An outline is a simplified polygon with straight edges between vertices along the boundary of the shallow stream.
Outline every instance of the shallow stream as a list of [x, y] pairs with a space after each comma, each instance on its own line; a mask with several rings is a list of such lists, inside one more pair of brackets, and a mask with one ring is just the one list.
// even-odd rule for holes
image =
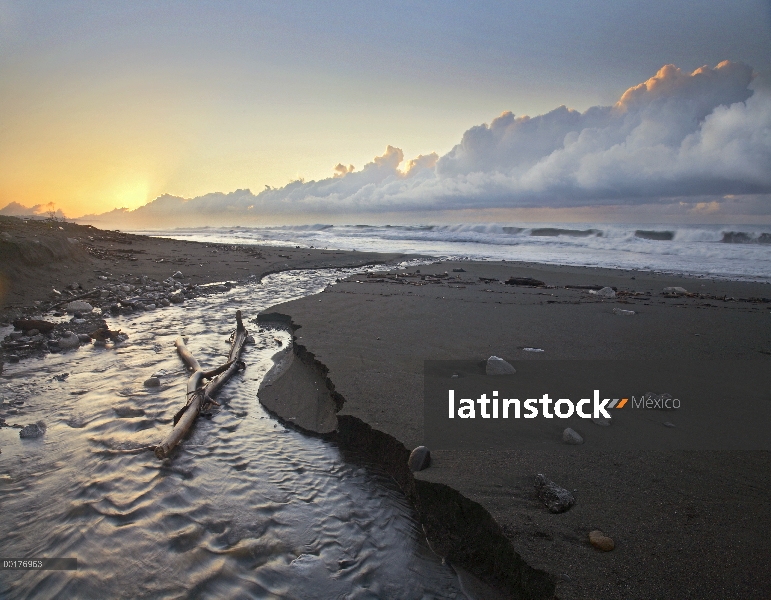
[[[463, 588], [454, 570], [430, 551], [409, 504], [393, 482], [373, 468], [347, 463], [336, 446], [285, 428], [262, 409], [256, 395], [262, 377], [272, 365], [271, 356], [290, 340], [287, 332], [263, 331], [251, 321], [261, 309], [320, 291], [342, 274], [337, 270], [277, 274], [219, 295], [198, 298], [177, 306], [110, 320], [110, 325], [129, 334], [129, 340], [115, 347], [84, 346], [77, 350], [8, 366], [0, 379], [1, 411], [10, 423], [46, 422], [47, 432], [38, 439], [19, 439], [18, 429], [0, 429], [0, 558], [77, 557], [78, 571], [0, 571], [0, 595], [4, 598], [54, 597], [103, 598], [251, 597], [266, 598], [464, 598]], [[191, 435], [168, 461], [161, 462], [146, 448], [156, 444], [170, 431], [172, 417], [184, 401], [187, 373], [173, 346], [177, 335], [187, 336], [190, 349], [205, 369], [223, 363], [238, 308], [256, 342], [243, 355], [248, 368], [226, 384], [210, 419], [199, 418]], [[142, 381], [160, 374], [161, 387], [145, 388]], [[24, 401], [19, 407], [8, 407], [11, 401]]]

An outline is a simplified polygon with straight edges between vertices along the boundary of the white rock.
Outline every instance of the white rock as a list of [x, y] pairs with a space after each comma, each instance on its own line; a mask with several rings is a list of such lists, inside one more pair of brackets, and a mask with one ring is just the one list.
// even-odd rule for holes
[[87, 313], [91, 312], [94, 307], [87, 302], [81, 300], [77, 300], [69, 303], [65, 307], [67, 312], [74, 313], [74, 312]]
[[517, 373], [513, 366], [504, 360], [496, 356], [490, 356], [486, 365], [486, 375], [507, 375]]
[[562, 440], [567, 444], [578, 445], [584, 442], [583, 438], [575, 431], [571, 428], [567, 428], [563, 431]]
[[184, 276], [183, 275], [181, 271], [177, 271], [171, 276], [176, 279], [180, 279]]
[[636, 314], [635, 311], [616, 308], [614, 308], [613, 311], [614, 314], [624, 316], [631, 316]]
[[71, 331], [66, 331], [63, 336], [59, 340], [59, 348], [66, 349], [77, 348], [81, 344], [79, 337]]
[[683, 295], [688, 293], [686, 289], [681, 287], [665, 287], [663, 290], [663, 294]]
[[597, 295], [607, 298], [613, 298], [617, 297], [615, 292], [612, 288], [608, 287], [603, 287], [603, 288], [597, 291]]

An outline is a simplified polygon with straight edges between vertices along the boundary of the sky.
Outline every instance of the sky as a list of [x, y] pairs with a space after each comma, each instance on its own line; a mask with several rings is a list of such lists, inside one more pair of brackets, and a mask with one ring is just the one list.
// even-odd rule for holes
[[[771, 160], [770, 99], [763, 85], [771, 76], [771, 2], [758, 0], [681, 2], [646, 1], [440, 2], [11, 2], [0, 0], [0, 204], [44, 205], [51, 203], [69, 217], [143, 206], [157, 198], [155, 213], [199, 210], [264, 211], [290, 220], [304, 214], [523, 208], [575, 209], [579, 207], [682, 201], [703, 211], [769, 214]], [[652, 80], [654, 84], [637, 104], [623, 103], [626, 91]], [[178, 199], [201, 198], [196, 205]]]

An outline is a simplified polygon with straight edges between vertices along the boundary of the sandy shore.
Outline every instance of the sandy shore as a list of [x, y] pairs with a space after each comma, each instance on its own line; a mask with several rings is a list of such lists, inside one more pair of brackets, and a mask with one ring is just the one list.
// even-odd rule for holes
[[[484, 359], [493, 354], [510, 360], [543, 359], [737, 358], [771, 360], [771, 310], [769, 285], [670, 276], [639, 272], [510, 263], [462, 263], [421, 266], [422, 274], [450, 275], [435, 280], [355, 276], [314, 296], [273, 307], [267, 321], [285, 314], [295, 328], [297, 354], [279, 379], [261, 391], [261, 399], [271, 410], [310, 430], [317, 421], [329, 429], [329, 415], [338, 405], [338, 436], [358, 443], [389, 469], [414, 502], [432, 542], [440, 551], [515, 596], [518, 585], [534, 597], [551, 594], [545, 575], [559, 598], [764, 598], [771, 596], [771, 472], [768, 452], [664, 452], [584, 453], [581, 446], [552, 454], [525, 449], [505, 452], [434, 451], [432, 467], [413, 476], [403, 467], [409, 450], [423, 442], [423, 360], [428, 359]], [[532, 485], [537, 472], [576, 492], [577, 502], [567, 513], [551, 514], [539, 503]], [[588, 532], [599, 528], [614, 539], [617, 548], [604, 554], [588, 543]], [[604, 300], [583, 290], [564, 287], [578, 285], [612, 286], [620, 292], [616, 299]], [[500, 285], [511, 276], [543, 280], [544, 288]], [[661, 290], [676, 285], [696, 294], [688, 297], [665, 297]], [[634, 317], [617, 316], [612, 309], [635, 310]], [[543, 348], [543, 353], [524, 352], [525, 347]]]
[[[426, 279], [355, 276], [317, 295], [274, 307], [262, 318], [270, 324], [296, 328], [294, 352], [284, 355], [280, 377], [271, 377], [260, 394], [261, 401], [287, 421], [337, 440], [345, 452], [375, 460], [388, 469], [413, 503], [436, 551], [512, 596], [575, 598], [764, 598], [771, 595], [771, 514], [769, 454], [762, 452], [638, 452], [587, 454], [582, 446], [554, 455], [525, 449], [502, 452], [434, 451], [432, 467], [413, 476], [406, 467], [409, 450], [423, 442], [423, 360], [428, 359], [483, 359], [493, 354], [507, 359], [728, 358], [771, 360], [770, 285], [694, 279], [637, 272], [522, 264], [462, 262], [419, 267]], [[138, 310], [135, 296], [172, 291], [161, 284], [179, 270], [184, 295], [200, 294], [202, 284], [218, 281], [238, 282], [289, 269], [355, 266], [396, 260], [400, 256], [290, 248], [214, 245], [137, 236], [72, 224], [2, 218], [0, 222], [0, 322], [48, 314], [51, 306], [95, 289], [107, 292], [88, 299], [108, 314], [116, 303], [124, 310]], [[533, 477], [540, 472], [577, 494], [576, 506], [561, 514], [548, 513], [534, 496]], [[605, 554], [589, 546], [587, 533], [599, 528], [615, 539], [616, 549]], [[619, 297], [606, 301], [574, 286], [615, 286]], [[540, 287], [504, 286], [500, 282], [512, 276], [537, 278], [547, 285]], [[694, 295], [666, 298], [660, 291], [667, 286], [682, 286]], [[62, 327], [92, 329], [89, 319], [79, 326], [68, 320]], [[612, 309], [635, 310], [634, 317], [617, 316]], [[526, 346], [544, 349], [544, 353], [525, 353]], [[0, 361], [17, 351], [3, 348]], [[123, 294], [115, 286], [133, 286]]]
[[[267, 274], [296, 269], [360, 266], [398, 259], [398, 255], [260, 246], [208, 244], [129, 234], [65, 222], [0, 217], [0, 325], [7, 325], [19, 319], [43, 319], [60, 314], [68, 301], [92, 292], [84, 300], [103, 310], [103, 315], [109, 322], [110, 308], [118, 304], [123, 311], [141, 310], [136, 299], [143, 299], [146, 307], [151, 300], [150, 295], [169, 297], [172, 288], [161, 283], [179, 272], [175, 279], [185, 300], [214, 290], [204, 285], [215, 282], [238, 282], [259, 280]], [[0, 350], [0, 364], [37, 353], [58, 350], [50, 341], [67, 331], [84, 335], [95, 330], [102, 316], [89, 314], [80, 322], [66, 321], [38, 339], [7, 340]]]
[[207, 244], [152, 237], [98, 229], [73, 223], [0, 217], [0, 308], [5, 311], [33, 306], [34, 301], [54, 301], [62, 298], [52, 294], [52, 288], [62, 291], [75, 281], [86, 290], [101, 285], [100, 275], [116, 279], [146, 275], [149, 279], [162, 280], [179, 270], [183, 273], [185, 283], [202, 284], [218, 281], [238, 281], [253, 275], [259, 278], [269, 273], [294, 269], [355, 266], [394, 259], [398, 255], [260, 246]]

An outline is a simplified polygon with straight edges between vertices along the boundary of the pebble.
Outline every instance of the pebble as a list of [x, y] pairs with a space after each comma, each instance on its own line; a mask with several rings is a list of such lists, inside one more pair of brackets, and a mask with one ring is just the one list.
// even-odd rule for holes
[[80, 343], [80, 339], [77, 335], [70, 331], [65, 331], [62, 337], [58, 340], [58, 344], [59, 348], [64, 349], [68, 349], [75, 348], [79, 347]]
[[594, 530], [589, 533], [589, 540], [592, 546], [604, 552], [612, 551], [615, 546], [613, 539], [607, 536], [602, 532], [598, 530]]
[[486, 366], [486, 375], [506, 375], [515, 374], [516, 372], [513, 366], [504, 360], [496, 356], [490, 356], [487, 361]]
[[667, 421], [662, 424], [667, 427], [674, 427], [676, 426], [672, 423]]
[[636, 314], [635, 311], [616, 308], [614, 308], [613, 311], [614, 314], [622, 316], [631, 316]]
[[171, 276], [176, 279], [180, 279], [183, 278], [183, 275], [181, 271], [177, 271]]
[[31, 424], [24, 427], [20, 429], [19, 434], [20, 438], [36, 438], [44, 434], [46, 427], [45, 423], [42, 421], [38, 421], [37, 423]]
[[81, 300], [77, 300], [69, 303], [65, 306], [66, 311], [72, 313], [76, 312], [83, 313], [89, 313], [93, 310], [93, 306], [87, 302]]
[[418, 446], [412, 451], [408, 460], [408, 465], [411, 471], [414, 472], [421, 471], [431, 466], [431, 457], [429, 449], [424, 446]]
[[567, 444], [578, 445], [584, 442], [583, 438], [577, 432], [571, 428], [566, 428], [563, 432], [562, 437], [563, 441]]
[[612, 423], [612, 419], [601, 417], [597, 418], [592, 418], [591, 421], [597, 425], [606, 427], [611, 425]]
[[159, 387], [160, 385], [160, 379], [157, 377], [153, 376], [144, 381], [144, 386], [147, 387]]
[[684, 295], [688, 293], [686, 289], [681, 287], [666, 287], [662, 290], [664, 294], [670, 294], [679, 296], [680, 295]]
[[542, 474], [538, 474], [535, 479], [535, 487], [538, 497], [541, 501], [548, 509], [551, 513], [560, 513], [565, 512], [571, 508], [575, 503], [575, 498], [571, 492], [549, 480]]
[[617, 297], [615, 292], [612, 288], [608, 287], [604, 287], [602, 288], [595, 293], [598, 295], [607, 298], [613, 298]]

